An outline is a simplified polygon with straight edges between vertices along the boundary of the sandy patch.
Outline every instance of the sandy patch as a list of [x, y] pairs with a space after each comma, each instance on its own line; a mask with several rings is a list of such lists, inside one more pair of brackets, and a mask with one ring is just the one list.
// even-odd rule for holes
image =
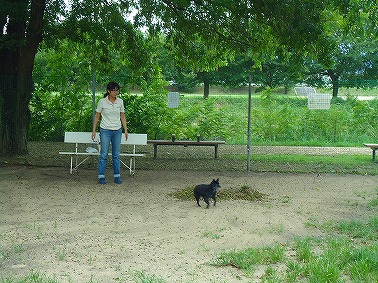
[[[208, 264], [222, 251], [280, 243], [285, 244], [297, 236], [322, 235], [316, 228], [307, 227], [306, 223], [322, 222], [328, 220], [361, 219], [368, 218], [372, 212], [366, 209], [367, 202], [376, 196], [378, 176], [344, 175], [331, 175], [260, 173], [177, 171], [137, 171], [134, 177], [124, 176], [124, 183], [120, 186], [112, 183], [102, 186], [96, 183], [96, 170], [85, 169], [74, 175], [69, 175], [66, 168], [7, 167], [0, 167], [0, 277], [17, 276], [28, 273], [32, 270], [54, 277], [61, 282], [130, 282], [134, 282], [135, 273], [143, 270], [147, 274], [162, 278], [168, 282], [258, 282], [258, 272], [252, 280], [241, 271], [231, 267], [215, 267]], [[180, 201], [167, 196], [171, 192], [206, 182], [219, 177], [223, 189], [236, 188], [245, 185], [267, 195], [264, 202], [226, 201], [219, 198], [216, 207], [212, 206], [208, 209], [197, 207], [195, 201]]]

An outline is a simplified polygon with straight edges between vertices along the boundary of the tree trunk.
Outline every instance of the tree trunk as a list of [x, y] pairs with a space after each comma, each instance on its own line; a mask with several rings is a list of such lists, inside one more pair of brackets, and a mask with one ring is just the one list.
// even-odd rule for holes
[[30, 111], [28, 105], [30, 100], [32, 89], [32, 79], [30, 75], [29, 77], [7, 77], [2, 84], [2, 92], [4, 89], [3, 101], [2, 105], [3, 109], [2, 114], [2, 142], [1, 153], [6, 156], [17, 155], [23, 155], [27, 154], [27, 146], [28, 130], [30, 122]]
[[206, 100], [209, 96], [210, 90], [210, 81], [206, 76], [204, 79], [204, 97]]
[[206, 71], [202, 71], [197, 73], [197, 78], [198, 80], [203, 82], [204, 86], [204, 99], [207, 99], [209, 97], [210, 89], [210, 81], [211, 81], [207, 72]]
[[331, 79], [332, 83], [332, 88], [333, 90], [332, 97], [336, 98], [338, 96], [339, 80], [339, 76], [335, 74], [336, 73], [332, 70], [327, 70], [327, 73]]
[[[0, 92], [1, 100], [0, 104], [1, 110], [1, 138], [0, 145], [1, 155], [7, 156], [22, 155], [27, 154], [27, 145], [30, 116], [29, 104], [33, 89], [33, 84], [32, 73], [34, 65], [34, 61], [38, 46], [42, 39], [43, 17], [46, 4], [46, 0], [20, 0], [13, 1], [13, 5], [9, 5], [9, 2], [4, 3], [5, 15], [8, 20], [1, 28], [5, 31], [4, 35], [5, 41], [0, 46]], [[18, 5], [18, 9], [12, 9], [15, 1]]]

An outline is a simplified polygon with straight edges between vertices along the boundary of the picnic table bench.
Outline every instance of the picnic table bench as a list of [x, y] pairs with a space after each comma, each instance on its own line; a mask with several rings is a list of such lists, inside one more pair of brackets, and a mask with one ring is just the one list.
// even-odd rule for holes
[[378, 144], [367, 144], [367, 143], [363, 145], [372, 149], [372, 160], [375, 161], [376, 157], [376, 151], [378, 148]]
[[157, 156], [157, 147], [160, 145], [167, 145], [182, 146], [186, 147], [191, 146], [213, 146], [215, 151], [215, 158], [216, 160], [219, 156], [218, 150], [218, 146], [222, 144], [225, 144], [225, 141], [201, 141], [181, 140], [174, 140], [176, 141], [168, 140], [148, 140], [147, 142], [148, 144], [152, 144], [154, 148], [154, 157], [156, 160]]
[[[98, 156], [100, 155], [100, 140], [99, 133], [96, 133], [95, 140], [92, 140], [92, 132], [65, 132], [64, 143], [75, 143], [75, 150], [66, 152], [59, 152], [59, 154], [64, 155], [70, 155], [70, 175], [77, 171], [79, 166], [85, 162], [89, 157]], [[135, 173], [135, 161], [136, 157], [142, 157], [146, 154], [136, 152], [136, 145], [147, 145], [147, 134], [137, 134], [129, 133], [127, 141], [122, 135], [121, 145], [132, 145], [132, 152], [125, 152], [120, 154], [121, 157], [129, 157], [130, 159], [127, 165], [121, 158], [120, 161], [130, 172], [130, 174], [132, 177]], [[86, 150], [82, 150], [79, 148], [79, 144], [83, 144], [89, 145]], [[80, 156], [84, 159], [79, 160]], [[97, 150], [94, 146], [98, 146]], [[75, 163], [73, 162], [75, 157]], [[111, 153], [108, 154], [111, 156]]]

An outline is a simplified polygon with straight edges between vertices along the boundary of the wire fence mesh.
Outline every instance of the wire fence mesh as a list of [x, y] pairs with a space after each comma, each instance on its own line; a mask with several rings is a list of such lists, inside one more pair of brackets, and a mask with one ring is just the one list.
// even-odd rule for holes
[[[192, 169], [227, 170], [246, 171], [248, 154], [259, 155], [301, 154], [306, 155], [362, 154], [370, 156], [371, 150], [362, 146], [364, 142], [373, 143], [378, 140], [378, 127], [376, 122], [378, 117], [377, 83], [373, 82], [369, 88], [352, 88], [340, 83], [339, 96], [332, 99], [329, 109], [312, 110], [308, 108], [308, 98], [303, 95], [297, 95], [293, 89], [281, 89], [256, 92], [256, 87], [252, 90], [251, 103], [252, 114], [250, 118], [251, 132], [251, 147], [249, 152], [247, 143], [248, 125], [249, 88], [245, 87], [235, 89], [211, 87], [209, 97], [204, 99], [203, 88], [199, 88], [190, 93], [181, 92], [173, 87], [168, 87], [164, 93], [146, 93], [133, 89], [123, 89], [119, 96], [124, 100], [130, 131], [136, 133], [147, 133], [149, 140], [159, 139], [170, 140], [174, 134], [177, 140], [190, 140], [225, 141], [224, 145], [219, 145], [219, 158], [214, 159], [214, 147], [160, 145], [158, 151], [158, 158], [153, 158], [153, 145], [141, 146], [138, 150], [146, 154], [146, 158], [137, 161], [137, 167], [149, 169], [160, 168], [179, 170]], [[59, 150], [68, 150], [71, 145], [63, 144], [64, 131], [76, 131], [91, 132], [94, 108], [105, 90], [102, 84], [93, 85], [95, 81], [69, 89], [63, 80], [60, 84], [46, 86], [37, 83], [30, 103], [31, 119], [29, 134], [29, 151], [42, 165], [63, 166], [67, 164], [67, 157], [57, 155]], [[322, 89], [319, 93], [332, 93], [332, 89]], [[254, 160], [255, 170], [259, 161]], [[170, 96], [169, 92], [174, 92], [175, 96]], [[35, 162], [29, 158], [28, 163]]]

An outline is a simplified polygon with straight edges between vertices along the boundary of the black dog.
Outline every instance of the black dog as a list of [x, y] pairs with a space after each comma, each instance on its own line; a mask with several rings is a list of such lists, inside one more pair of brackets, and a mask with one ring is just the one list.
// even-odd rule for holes
[[216, 181], [214, 178], [210, 184], [202, 184], [195, 186], [194, 191], [194, 195], [196, 199], [198, 206], [202, 206], [199, 203], [200, 198], [203, 197], [204, 200], [207, 205], [207, 208], [209, 208], [209, 200], [211, 197], [214, 201], [214, 207], [216, 204], [216, 197], [217, 193], [221, 187], [219, 183], [219, 177]]

